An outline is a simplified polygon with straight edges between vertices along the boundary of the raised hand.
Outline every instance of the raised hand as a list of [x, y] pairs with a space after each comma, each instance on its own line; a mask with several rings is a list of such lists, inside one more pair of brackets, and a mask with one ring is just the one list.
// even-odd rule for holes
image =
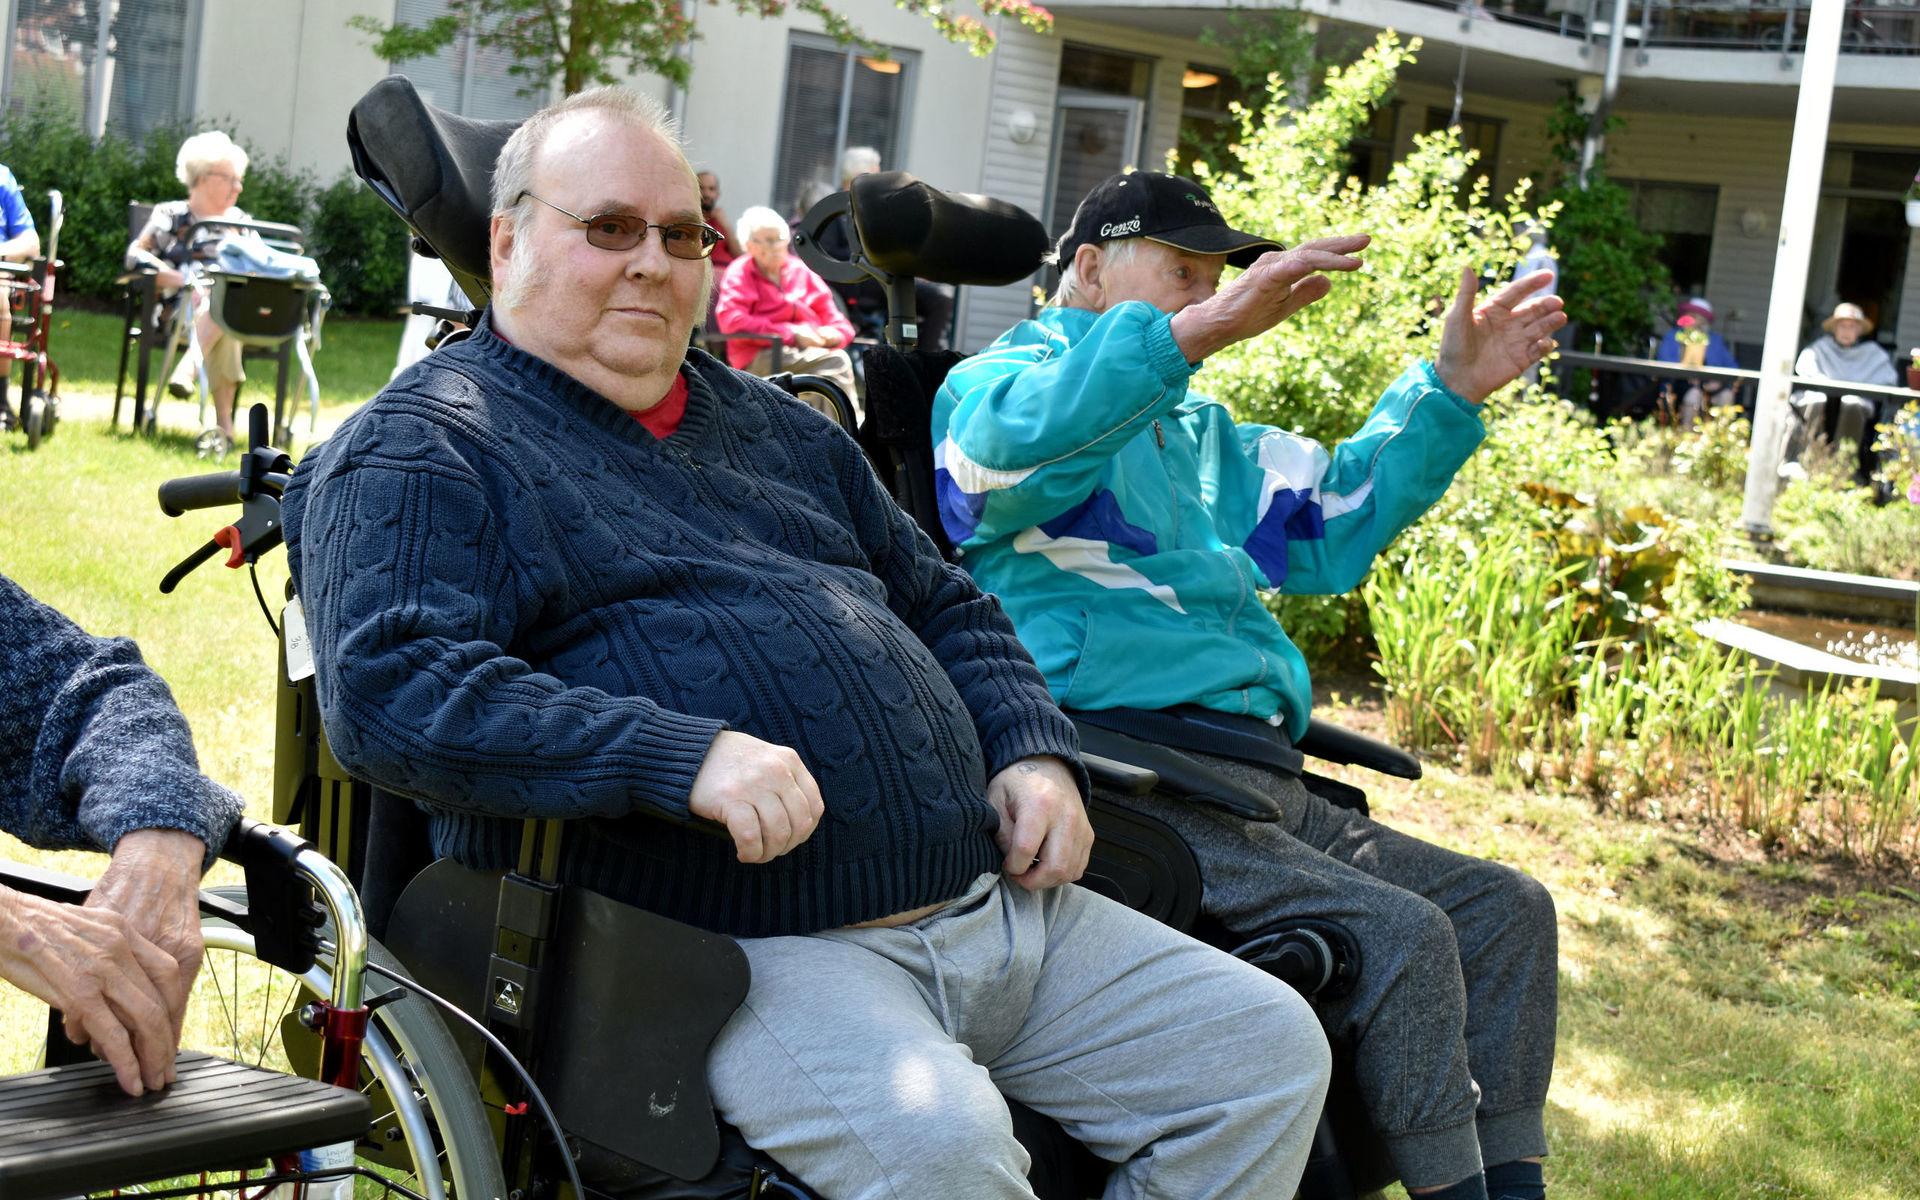
[[796, 752], [738, 732], [722, 731], [716, 736], [689, 792], [688, 805], [692, 815], [724, 824], [735, 844], [739, 862], [766, 863], [803, 843], [816, 828], [824, 810], [818, 786]]
[[1326, 275], [1317, 272], [1358, 270], [1363, 262], [1356, 254], [1370, 243], [1369, 235], [1355, 234], [1312, 239], [1288, 250], [1268, 252], [1209, 299], [1181, 310], [1173, 319], [1171, 332], [1188, 361], [1196, 363], [1231, 344], [1263, 333], [1327, 294], [1332, 284]]
[[1537, 292], [1553, 280], [1553, 272], [1541, 270], [1515, 280], [1476, 306], [1477, 281], [1470, 267], [1462, 271], [1462, 284], [1445, 319], [1435, 370], [1445, 385], [1475, 405], [1516, 378], [1555, 349], [1552, 334], [1567, 323], [1563, 303], [1557, 296], [1537, 296]]

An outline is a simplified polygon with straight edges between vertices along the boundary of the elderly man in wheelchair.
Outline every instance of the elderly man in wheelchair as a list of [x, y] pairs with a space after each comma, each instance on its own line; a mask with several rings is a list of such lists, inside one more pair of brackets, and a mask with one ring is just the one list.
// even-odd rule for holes
[[749, 992], [712, 1045], [706, 1068], [715, 1107], [752, 1144], [825, 1196], [1033, 1196], [1004, 1095], [1052, 1117], [1114, 1166], [1108, 1196], [1287, 1196], [1302, 1172], [1329, 1071], [1325, 1040], [1300, 996], [1270, 975], [1073, 884], [1091, 842], [1077, 742], [995, 603], [945, 562], [881, 488], [849, 436], [785, 394], [685, 347], [711, 282], [695, 177], [655, 106], [612, 88], [572, 98], [528, 120], [502, 148], [491, 184], [493, 302], [470, 336], [412, 367], [300, 465], [285, 495], [286, 544], [312, 638], [319, 707], [342, 765], [418, 801], [429, 815], [435, 852], [478, 870], [508, 868], [529, 853], [527, 817], [573, 822], [554, 860], [557, 879], [735, 939], [753, 968]]
[[[1237, 814], [1154, 795], [1111, 799], [1175, 827], [1199, 859], [1207, 915], [1244, 936], [1305, 915], [1339, 920], [1366, 964], [1355, 986], [1319, 1006], [1335, 1047], [1351, 1050], [1356, 1086], [1409, 1191], [1457, 1200], [1540, 1197], [1544, 1102], [1554, 1054], [1556, 968], [1555, 912], [1545, 889], [1518, 872], [1432, 846], [1373, 821], [1303, 774], [1298, 740], [1310, 731], [1307, 663], [1260, 601], [1257, 588], [1336, 594], [1358, 585], [1378, 551], [1433, 503], [1483, 436], [1478, 406], [1547, 352], [1564, 317], [1558, 299], [1534, 295], [1551, 278], [1543, 272], [1518, 280], [1477, 306], [1470, 275], [1449, 312], [1435, 363], [1416, 362], [1383, 395], [1363, 428], [1331, 450], [1279, 429], [1236, 422], [1189, 383], [1211, 353], [1264, 332], [1328, 292], [1330, 273], [1357, 270], [1366, 236], [1325, 237], [1284, 252], [1273, 240], [1229, 228], [1195, 181], [1143, 171], [1109, 177], [1083, 200], [1057, 252], [1063, 275], [1053, 303], [947, 374], [932, 408], [938, 503], [945, 530], [980, 584], [1001, 598], [1052, 688], [1096, 748], [1112, 737], [1147, 737], [1250, 790], [1268, 806]], [[1221, 288], [1224, 265], [1246, 269]]]

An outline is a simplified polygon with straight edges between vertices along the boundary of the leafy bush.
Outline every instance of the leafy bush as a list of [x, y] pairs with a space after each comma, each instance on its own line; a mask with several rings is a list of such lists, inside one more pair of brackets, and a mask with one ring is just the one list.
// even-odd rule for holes
[[390, 315], [404, 300], [409, 260], [409, 235], [405, 225], [360, 179], [345, 173], [332, 184], [318, 192], [307, 228], [311, 252], [322, 265], [336, 306], [351, 312]]
[[[117, 301], [129, 231], [128, 205], [181, 197], [183, 189], [174, 175], [176, 150], [190, 130], [184, 127], [158, 128], [137, 144], [113, 134], [91, 142], [75, 118], [56, 109], [27, 109], [0, 114], [0, 156], [20, 181], [38, 226], [46, 231], [48, 189], [61, 190], [67, 208], [59, 252], [67, 267], [63, 288], [69, 294], [105, 301]], [[340, 307], [349, 310], [388, 314], [404, 299], [406, 252], [404, 228], [349, 175], [320, 190], [311, 175], [273, 157], [257, 156], [250, 161], [242, 205], [255, 219], [299, 225], [313, 238], [311, 248]]]
[[[1569, 318], [1581, 335], [1580, 346], [1590, 344], [1584, 335], [1600, 331], [1611, 353], [1634, 353], [1654, 326], [1656, 302], [1670, 295], [1672, 284], [1667, 269], [1659, 258], [1661, 239], [1645, 230], [1633, 214], [1630, 193], [1607, 177], [1604, 156], [1595, 158], [1583, 187], [1577, 175], [1588, 118], [1570, 98], [1563, 98], [1549, 116], [1548, 131], [1552, 149], [1560, 165], [1560, 178], [1548, 198], [1560, 205], [1552, 243], [1560, 261], [1559, 289]], [[1607, 123], [1607, 133], [1621, 129], [1624, 120], [1614, 116]]]
[[1383, 185], [1370, 189], [1345, 174], [1348, 146], [1364, 129], [1419, 46], [1385, 32], [1351, 65], [1329, 68], [1323, 86], [1303, 108], [1289, 107], [1283, 79], [1272, 75], [1263, 107], [1237, 110], [1242, 125], [1231, 167], [1194, 165], [1229, 224], [1265, 231], [1291, 244], [1340, 231], [1372, 234], [1363, 271], [1338, 279], [1330, 295], [1260, 338], [1240, 343], [1209, 360], [1210, 392], [1242, 416], [1331, 441], [1356, 429], [1381, 392], [1415, 356], [1430, 355], [1438, 339], [1437, 311], [1457, 289], [1464, 267], [1495, 277], [1509, 276], [1525, 247], [1514, 228], [1537, 215], [1525, 207], [1526, 184], [1501, 204], [1490, 203], [1484, 178], [1461, 190], [1477, 158], [1449, 131], [1420, 136], [1410, 157], [1395, 165]]

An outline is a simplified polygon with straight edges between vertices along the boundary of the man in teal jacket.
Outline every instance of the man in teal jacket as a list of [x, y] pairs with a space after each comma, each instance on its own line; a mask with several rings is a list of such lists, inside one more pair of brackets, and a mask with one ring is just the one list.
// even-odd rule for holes
[[[1357, 1083], [1411, 1193], [1445, 1198], [1542, 1197], [1543, 1114], [1555, 1033], [1556, 943], [1553, 904], [1542, 887], [1517, 871], [1438, 849], [1330, 804], [1306, 790], [1292, 743], [1308, 726], [1311, 686], [1306, 661], [1261, 603], [1260, 590], [1339, 594], [1360, 584], [1378, 552], [1437, 499], [1484, 435], [1479, 404], [1549, 352], [1564, 316], [1543, 271], [1517, 281], [1478, 305], [1470, 273], [1448, 312], [1436, 361], [1414, 363], [1385, 392], [1359, 431], [1332, 449], [1279, 429], [1239, 422], [1188, 385], [1209, 354], [1263, 332], [1328, 292], [1328, 272], [1357, 270], [1366, 236], [1326, 237], [1293, 249], [1228, 227], [1198, 184], [1175, 176], [1137, 172], [1110, 177], [1085, 198], [1058, 250], [1064, 277], [1050, 306], [953, 370], [935, 401], [933, 436], [941, 518], [966, 567], [1002, 600], [1060, 703], [1088, 721], [1159, 740], [1275, 797], [1284, 815], [1271, 824], [1158, 798], [1112, 798], [1173, 824], [1196, 850], [1208, 912], [1249, 935], [1295, 916], [1339, 921], [1355, 935], [1363, 962], [1357, 987], [1321, 1007], [1330, 1035], [1353, 1051]], [[1224, 265], [1247, 269], [1221, 289]]]

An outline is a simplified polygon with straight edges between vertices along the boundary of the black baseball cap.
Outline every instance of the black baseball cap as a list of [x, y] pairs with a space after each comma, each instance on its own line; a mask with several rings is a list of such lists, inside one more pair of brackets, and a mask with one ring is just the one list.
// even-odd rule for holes
[[1229, 266], [1248, 268], [1263, 252], [1285, 248], [1275, 240], [1229, 228], [1202, 186], [1184, 177], [1158, 172], [1132, 172], [1113, 175], [1094, 187], [1079, 205], [1058, 249], [1058, 261], [1063, 270], [1081, 245], [1137, 236], [1195, 253], [1226, 255]]

